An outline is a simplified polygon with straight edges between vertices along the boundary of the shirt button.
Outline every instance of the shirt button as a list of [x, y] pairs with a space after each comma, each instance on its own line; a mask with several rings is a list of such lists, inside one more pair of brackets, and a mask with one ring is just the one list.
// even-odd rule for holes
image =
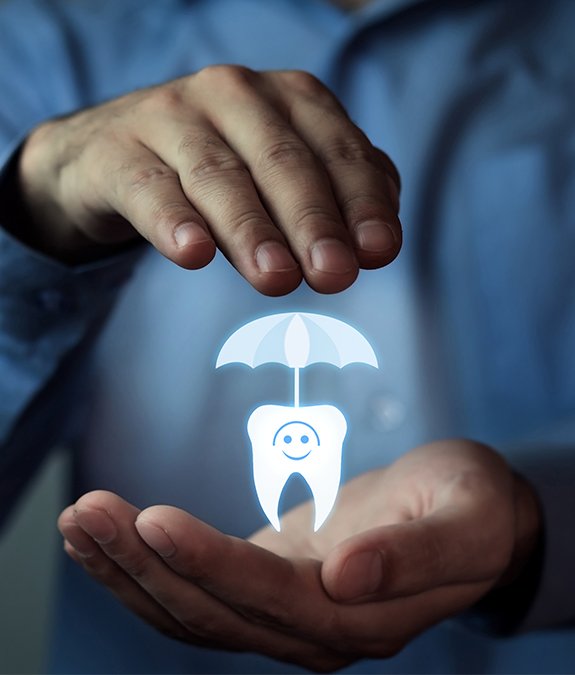
[[391, 395], [378, 395], [371, 402], [371, 409], [374, 425], [377, 429], [389, 432], [395, 430], [401, 426], [405, 419], [406, 415], [406, 407], [399, 399]]
[[41, 307], [50, 312], [56, 312], [62, 309], [64, 302], [64, 298], [61, 291], [54, 289], [44, 289], [38, 293], [38, 300]]

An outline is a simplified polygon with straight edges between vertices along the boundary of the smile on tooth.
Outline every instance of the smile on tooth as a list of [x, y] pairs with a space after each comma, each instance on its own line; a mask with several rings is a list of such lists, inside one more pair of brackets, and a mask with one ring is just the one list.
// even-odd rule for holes
[[305, 479], [313, 495], [315, 507], [314, 531], [318, 530], [333, 508], [340, 483], [342, 446], [347, 430], [347, 425], [343, 414], [335, 407], [326, 405], [299, 407], [265, 405], [254, 410], [248, 421], [248, 433], [252, 444], [254, 481], [258, 497], [263, 510], [269, 521], [278, 532], [281, 528], [278, 512], [279, 501], [284, 488], [291, 475], [298, 473]]

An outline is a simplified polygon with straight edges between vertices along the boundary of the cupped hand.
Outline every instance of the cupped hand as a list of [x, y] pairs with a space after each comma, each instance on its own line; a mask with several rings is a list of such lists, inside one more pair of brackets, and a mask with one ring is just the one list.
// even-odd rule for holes
[[393, 655], [424, 629], [473, 605], [496, 584], [509, 582], [533, 552], [540, 526], [537, 503], [530, 487], [511, 471], [498, 455], [484, 446], [467, 441], [447, 441], [417, 448], [389, 467], [362, 475], [343, 486], [334, 514], [318, 533], [312, 534], [312, 505], [306, 504], [284, 516], [281, 534], [266, 528], [247, 541], [225, 535], [183, 511], [169, 506], [156, 506], [140, 511], [115, 495], [102, 491], [90, 493], [62, 513], [59, 524], [68, 554], [139, 616], [166, 634], [191, 643], [224, 649], [258, 652], [316, 670], [334, 670], [363, 657], [384, 658]]
[[173, 262], [186, 268], [198, 268], [208, 264], [218, 246], [241, 274], [260, 292], [274, 296], [292, 291], [303, 278], [317, 291], [328, 293], [344, 290], [355, 280], [359, 268], [379, 268], [394, 259], [401, 245], [401, 228], [398, 216], [398, 173], [389, 158], [374, 146], [352, 122], [333, 94], [311, 74], [298, 71], [255, 72], [239, 66], [212, 66], [186, 77], [134, 93], [70, 116], [46, 122], [33, 131], [22, 150], [19, 173], [22, 196], [33, 223], [32, 236], [42, 248], [68, 261], [88, 258], [141, 235]]

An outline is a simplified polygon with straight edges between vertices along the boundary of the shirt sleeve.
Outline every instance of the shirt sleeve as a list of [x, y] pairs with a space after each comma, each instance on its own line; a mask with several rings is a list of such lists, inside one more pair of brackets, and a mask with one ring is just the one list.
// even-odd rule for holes
[[[17, 240], [5, 230], [0, 221], [0, 514], [2, 519], [46, 453], [56, 444], [64, 441], [76, 413], [74, 387], [78, 387], [78, 360], [103, 323], [123, 285], [130, 276], [143, 247], [94, 263], [77, 267], [68, 267], [32, 250]], [[6, 197], [3, 187], [7, 182], [5, 172], [0, 177], [0, 200]]]
[[0, 524], [24, 486], [46, 453], [66, 436], [78, 405], [74, 395], [83, 349], [97, 333], [139, 257], [143, 247], [84, 266], [68, 267], [27, 247], [11, 234], [19, 231], [19, 224], [6, 216], [15, 212], [11, 207], [17, 151], [27, 134], [37, 123], [81, 107], [82, 98], [70, 64], [69, 49], [59, 27], [56, 4], [21, 0], [0, 4], [0, 186]]

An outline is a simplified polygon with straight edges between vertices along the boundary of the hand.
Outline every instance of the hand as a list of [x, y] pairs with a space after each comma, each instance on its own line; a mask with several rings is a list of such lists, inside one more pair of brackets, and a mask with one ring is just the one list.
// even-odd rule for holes
[[426, 628], [471, 606], [512, 570], [518, 570], [532, 552], [539, 529], [539, 514], [530, 487], [512, 473], [500, 457], [484, 446], [466, 441], [451, 441], [426, 445], [404, 456], [391, 467], [366, 473], [343, 486], [335, 513], [321, 531], [312, 535], [312, 506], [306, 503], [283, 518], [281, 535], [266, 527], [249, 542], [222, 534], [179, 509], [160, 505], [141, 512], [111, 493], [96, 492], [86, 495], [62, 513], [59, 524], [68, 554], [140, 616], [164, 633], [192, 643], [230, 649], [255, 651], [317, 670], [332, 670], [364, 657], [390, 657]]
[[102, 252], [141, 235], [172, 261], [186, 268], [200, 268], [211, 261], [217, 245], [245, 278], [260, 292], [275, 296], [295, 289], [303, 277], [315, 290], [326, 293], [339, 292], [354, 282], [359, 268], [376, 268], [388, 263], [397, 255], [401, 244], [401, 228], [398, 218], [398, 173], [390, 160], [353, 124], [335, 97], [315, 77], [300, 71], [255, 72], [239, 66], [214, 66], [157, 87], [137, 91], [102, 105], [40, 125], [25, 143], [20, 162], [20, 183], [24, 202], [34, 224], [32, 234], [43, 248], [65, 260], [74, 261]]

